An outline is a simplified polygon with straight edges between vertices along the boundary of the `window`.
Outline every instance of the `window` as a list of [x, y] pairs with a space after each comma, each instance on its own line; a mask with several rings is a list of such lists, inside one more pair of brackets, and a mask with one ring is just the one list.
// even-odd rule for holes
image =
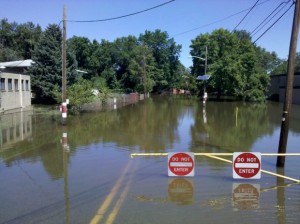
[[12, 79], [8, 79], [8, 90], [11, 91], [12, 91]]
[[26, 91], [29, 91], [29, 80], [26, 80]]
[[19, 91], [19, 80], [17, 79], [14, 80], [15, 91]]
[[1, 78], [1, 91], [5, 91], [5, 78]]
[[24, 91], [24, 80], [21, 80], [22, 91]]

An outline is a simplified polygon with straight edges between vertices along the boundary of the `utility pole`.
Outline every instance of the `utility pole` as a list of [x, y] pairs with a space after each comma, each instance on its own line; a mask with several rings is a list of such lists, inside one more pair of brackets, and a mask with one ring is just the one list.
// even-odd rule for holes
[[63, 125], [66, 124], [67, 112], [67, 105], [66, 101], [67, 95], [66, 85], [67, 81], [66, 74], [66, 21], [67, 15], [66, 10], [66, 6], [64, 6], [63, 13], [63, 19], [62, 42], [62, 104], [61, 108], [62, 112], [62, 123]]
[[[295, 59], [297, 43], [299, 27], [300, 13], [300, 0], [295, 0], [295, 5], [293, 23], [290, 43], [288, 63], [287, 78], [286, 84], [285, 99], [283, 109], [281, 128], [279, 144], [278, 151], [278, 153], [286, 153], [286, 149], [288, 136], [289, 126], [289, 120], [291, 108], [292, 100], [293, 87], [294, 77]], [[277, 167], [284, 167], [285, 161], [285, 156], [278, 156], [277, 159]]]
[[208, 53], [207, 46], [205, 46], [205, 76], [207, 72], [207, 57]]
[[[204, 73], [206, 79], [207, 69], [207, 57], [208, 53], [207, 46], [205, 46], [205, 75]], [[205, 103], [207, 99], [206, 84], [206, 80], [204, 80], [204, 86], [203, 99], [203, 103]]]
[[144, 78], [143, 76], [144, 81], [143, 86], [144, 84], [144, 101], [146, 98], [146, 93], [147, 95], [146, 91], [147, 93], [146, 82], [147, 84], [146, 80], [147, 82], [146, 77], [146, 67], [145, 69], [146, 65], [145, 51], [143, 54], [143, 74]]

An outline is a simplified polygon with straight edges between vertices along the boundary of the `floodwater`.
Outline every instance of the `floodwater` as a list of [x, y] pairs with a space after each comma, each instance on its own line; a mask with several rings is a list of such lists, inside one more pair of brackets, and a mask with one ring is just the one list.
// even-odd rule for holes
[[[300, 186], [295, 182], [264, 173], [261, 174], [261, 179], [233, 179], [232, 164], [205, 156], [195, 156], [195, 177], [168, 177], [167, 156], [138, 156], [131, 158], [130, 153], [201, 152], [250, 152], [277, 153], [281, 120], [282, 104], [270, 102], [265, 106], [236, 102], [216, 102], [208, 101], [205, 105], [200, 101], [184, 98], [154, 97], [133, 105], [129, 105], [115, 110], [88, 113], [75, 117], [68, 117], [67, 126], [60, 126], [60, 114], [48, 107], [36, 107], [31, 110], [1, 115], [0, 128], [0, 224], [25, 223], [118, 223], [122, 224], [203, 223], [300, 223]], [[295, 156], [286, 157], [285, 169], [276, 169], [276, 156], [262, 156], [262, 169], [300, 180], [300, 158]], [[299, 152], [300, 134], [300, 106], [294, 106], [291, 115], [287, 153]]]

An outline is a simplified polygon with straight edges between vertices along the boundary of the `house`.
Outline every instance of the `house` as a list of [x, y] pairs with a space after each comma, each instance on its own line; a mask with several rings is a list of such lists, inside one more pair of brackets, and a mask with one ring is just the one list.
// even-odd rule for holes
[[[269, 89], [269, 95], [271, 99], [274, 99], [279, 101], [280, 102], [284, 102], [285, 95], [286, 83], [287, 75], [285, 74], [281, 74], [283, 75], [274, 75], [270, 76], [271, 80], [271, 83]], [[293, 91], [293, 98], [292, 103], [300, 105], [300, 73], [296, 73], [294, 74]]]
[[33, 61], [29, 59], [27, 60], [18, 61], [4, 62], [0, 63], [0, 80], [1, 78], [0, 87], [0, 112], [2, 112], [13, 109], [22, 108], [26, 107], [31, 105], [31, 85], [30, 76], [24, 74], [26, 68], [30, 67]]

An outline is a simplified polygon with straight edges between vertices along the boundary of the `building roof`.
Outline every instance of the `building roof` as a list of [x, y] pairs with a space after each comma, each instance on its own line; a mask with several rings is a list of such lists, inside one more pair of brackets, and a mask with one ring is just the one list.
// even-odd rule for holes
[[4, 62], [0, 62], [0, 66], [1, 68], [5, 68], [8, 67], [6, 68], [21, 67], [29, 67], [34, 63], [33, 60], [29, 59], [25, 60], [16, 61]]

